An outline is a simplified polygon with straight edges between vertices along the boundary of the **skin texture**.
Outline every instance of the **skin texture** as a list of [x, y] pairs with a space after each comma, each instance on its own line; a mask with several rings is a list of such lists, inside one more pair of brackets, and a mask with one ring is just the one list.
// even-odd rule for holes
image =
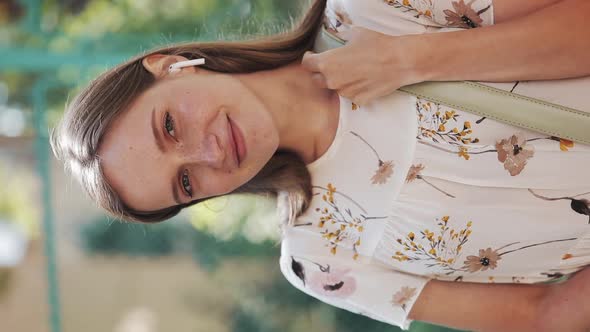
[[[587, 55], [590, 51], [590, 39], [587, 35], [590, 28], [590, 21], [585, 18], [590, 10], [590, 2], [586, 0], [524, 0], [517, 3], [509, 0], [494, 0], [495, 25], [460, 31], [402, 36], [390, 36], [358, 27], [353, 28], [346, 37], [349, 41], [345, 46], [319, 54], [307, 53], [303, 59], [303, 66], [314, 74], [314, 80], [319, 87], [326, 87], [336, 90], [343, 96], [361, 105], [375, 98], [388, 94], [402, 86], [425, 81], [448, 81], [465, 80], [499, 82], [569, 78], [590, 75], [590, 62]], [[436, 48], [436, 54], [431, 53]]]
[[497, 284], [454, 282], [431, 280], [427, 283], [409, 314], [409, 318], [464, 330], [485, 331], [551, 332], [555, 331], [588, 332], [590, 328], [590, 268], [586, 267], [575, 274], [565, 282], [554, 284]]
[[[317, 159], [329, 146], [337, 128], [339, 101], [335, 92], [314, 87], [308, 74], [296, 64], [272, 71], [238, 75], [220, 74], [193, 67], [184, 68], [180, 73], [168, 74], [168, 65], [185, 58], [157, 55], [145, 59], [143, 65], [157, 77], [156, 83], [140, 96], [110, 126], [98, 150], [106, 179], [126, 204], [137, 210], [149, 211], [231, 192], [255, 176], [280, 147], [297, 151], [307, 163]], [[232, 154], [233, 143], [230, 137], [229, 118], [243, 132], [247, 154], [239, 165]], [[155, 125], [157, 140], [152, 130], [152, 120]], [[177, 192], [179, 201], [175, 200], [173, 190]], [[161, 141], [162, 151], [156, 141]]]

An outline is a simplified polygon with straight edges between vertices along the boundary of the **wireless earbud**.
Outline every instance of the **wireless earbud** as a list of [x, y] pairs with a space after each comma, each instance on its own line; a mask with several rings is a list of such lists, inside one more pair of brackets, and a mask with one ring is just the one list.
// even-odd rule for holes
[[196, 66], [205, 64], [205, 60], [204, 58], [200, 58], [198, 59], [182, 61], [177, 62], [169, 66], [168, 72], [171, 73], [175, 73], [180, 72], [181, 68], [192, 66]]

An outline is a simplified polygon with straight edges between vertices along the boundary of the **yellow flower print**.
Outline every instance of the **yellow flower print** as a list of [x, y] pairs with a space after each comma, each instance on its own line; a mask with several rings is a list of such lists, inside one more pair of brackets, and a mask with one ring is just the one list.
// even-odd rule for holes
[[459, 157], [463, 157], [465, 160], [469, 160], [470, 158], [470, 156], [468, 152], [468, 148], [463, 146], [462, 145], [459, 149], [458, 155]]
[[418, 139], [427, 139], [436, 143], [445, 142], [454, 145], [460, 144], [465, 145], [473, 143], [478, 143], [480, 139], [469, 137], [473, 133], [470, 121], [465, 121], [461, 124], [459, 120], [460, 115], [454, 110], [443, 110], [444, 106], [440, 104], [432, 104], [423, 100], [418, 99], [416, 103], [416, 110], [418, 115], [419, 129]]
[[423, 0], [419, 1], [413, 0], [383, 0], [386, 4], [395, 8], [403, 10], [403, 12], [407, 12], [412, 13], [415, 18], [421, 18], [419, 17], [424, 16], [432, 18], [432, 12], [431, 8], [433, 7], [432, 0]]
[[574, 147], [574, 142], [570, 140], [560, 138], [559, 140], [560, 144], [560, 150], [563, 151], [569, 151], [569, 149]]
[[[368, 216], [367, 213], [358, 203], [348, 196], [338, 191], [332, 183], [328, 183], [326, 187], [313, 186], [313, 190], [319, 190], [324, 191], [322, 199], [326, 206], [322, 208], [316, 208], [315, 210], [319, 215], [318, 228], [322, 228], [321, 234], [323, 239], [327, 242], [326, 246], [330, 248], [330, 253], [336, 256], [339, 246], [344, 245], [348, 247], [352, 247], [353, 254], [353, 258], [357, 259], [359, 255], [358, 250], [362, 243], [361, 236], [364, 230], [366, 222], [375, 219], [383, 219], [387, 217], [380, 217]], [[353, 204], [357, 206], [361, 213], [353, 213], [350, 207], [345, 206], [336, 199], [336, 195], [345, 198]]]
[[[432, 267], [437, 266], [450, 273], [460, 270], [453, 267], [460, 253], [462, 245], [466, 243], [471, 232], [471, 221], [467, 223], [467, 228], [457, 231], [449, 227], [450, 216], [446, 215], [438, 219], [439, 233], [426, 229], [420, 231], [421, 238], [417, 238], [413, 232], [409, 232], [405, 239], [397, 239], [397, 243], [403, 246], [403, 251], [398, 250], [392, 258], [400, 262], [409, 261], [424, 261], [427, 267]], [[408, 252], [407, 254], [402, 251]]]

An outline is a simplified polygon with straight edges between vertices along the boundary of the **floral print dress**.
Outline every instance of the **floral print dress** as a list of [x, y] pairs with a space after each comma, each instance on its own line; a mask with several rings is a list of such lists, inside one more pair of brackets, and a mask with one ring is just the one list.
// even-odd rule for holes
[[[310, 208], [291, 226], [285, 226], [280, 264], [283, 274], [297, 288], [329, 304], [407, 329], [412, 321], [408, 314], [426, 283], [432, 279], [454, 282], [505, 283], [534, 283], [552, 281], [577, 271], [590, 263], [590, 146], [504, 124], [466, 112], [429, 102], [398, 91], [360, 107], [341, 97], [339, 123], [335, 139], [326, 153], [308, 166], [313, 182], [313, 197]], [[434, 33], [473, 28], [493, 24], [493, 5], [491, 0], [401, 0], [328, 0], [325, 25], [332, 33], [341, 34], [353, 24], [390, 34]], [[542, 82], [484, 83], [503, 89], [580, 109], [590, 113], [590, 95], [579, 92], [590, 90], [590, 78]]]

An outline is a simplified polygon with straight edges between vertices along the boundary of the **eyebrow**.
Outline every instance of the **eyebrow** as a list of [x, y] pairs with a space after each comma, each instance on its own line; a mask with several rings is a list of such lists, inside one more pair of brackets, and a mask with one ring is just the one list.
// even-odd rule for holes
[[[152, 118], [151, 123], [152, 131], [156, 145], [161, 153], [164, 153], [164, 147], [161, 139], [160, 138], [157, 124], [156, 120], [156, 116], [155, 107], [152, 111]], [[180, 199], [178, 192], [176, 189], [177, 188], [176, 184], [176, 180], [173, 178], [171, 182], [172, 195], [173, 195], [174, 200], [178, 205], [182, 205], [183, 204]]]
[[164, 154], [164, 147], [162, 142], [159, 136], [160, 132], [159, 132], [157, 123], [156, 122], [156, 116], [155, 107], [152, 112], [152, 120], [151, 122], [152, 132], [154, 136], [154, 139], [159, 151]]

